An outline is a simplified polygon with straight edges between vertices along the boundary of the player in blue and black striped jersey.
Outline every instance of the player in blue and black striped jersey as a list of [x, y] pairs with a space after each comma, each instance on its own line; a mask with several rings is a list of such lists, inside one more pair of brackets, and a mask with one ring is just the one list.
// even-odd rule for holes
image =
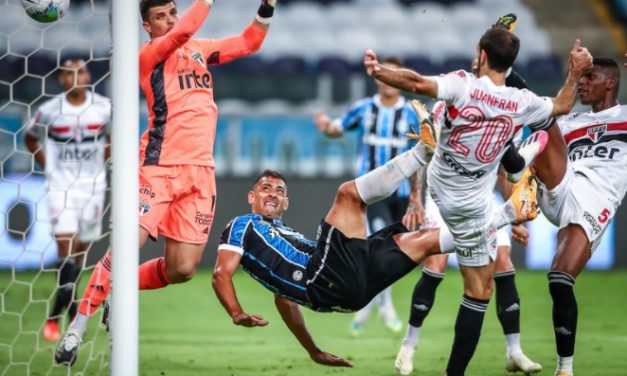
[[[354, 180], [342, 184], [337, 191], [333, 204], [319, 227], [316, 241], [311, 241], [282, 223], [281, 218], [289, 203], [285, 178], [275, 171], [264, 171], [256, 180], [247, 197], [253, 213], [237, 217], [228, 224], [222, 235], [213, 276], [213, 287], [220, 301], [236, 325], [251, 327], [269, 324], [262, 316], [246, 313], [239, 303], [231, 277], [239, 266], [275, 294], [275, 304], [286, 324], [315, 362], [333, 366], [351, 366], [350, 362], [319, 349], [308, 332], [298, 305], [303, 305], [315, 310], [325, 312], [333, 311], [348, 312], [359, 310], [381, 291], [411, 271], [427, 256], [452, 250], [453, 238], [448, 229], [427, 229], [411, 232], [398, 222], [368, 236], [366, 230], [366, 207], [391, 195], [403, 181], [431, 158], [433, 149], [420, 142], [417, 146], [391, 160], [386, 164]], [[516, 220], [525, 220], [527, 215], [535, 215], [534, 202], [520, 200], [524, 191], [528, 196], [530, 187], [523, 182], [513, 195], [515, 202], [522, 202], [523, 207], [518, 206]]]
[[[411, 148], [416, 143], [404, 136], [411, 129], [418, 129], [418, 118], [407, 101], [398, 89], [375, 80], [377, 91], [375, 95], [358, 101], [340, 118], [332, 119], [324, 112], [318, 112], [315, 117], [315, 124], [319, 131], [331, 138], [341, 137], [345, 132], [356, 132], [359, 136], [357, 170], [358, 177], [386, 163], [397, 155]], [[421, 197], [421, 181], [412, 176], [401, 183], [397, 191], [387, 198], [368, 207], [367, 212], [368, 227], [371, 232], [375, 232], [388, 225], [403, 220], [403, 224], [412, 229], [421, 224], [424, 216], [424, 209]], [[391, 289], [386, 289], [364, 308], [355, 314], [350, 327], [352, 336], [358, 336], [369, 317], [371, 310], [375, 304], [379, 306], [379, 314], [386, 327], [396, 334], [402, 330], [402, 322], [398, 317], [392, 301]], [[403, 68], [403, 61], [395, 57], [387, 57], [381, 61], [385, 66]]]

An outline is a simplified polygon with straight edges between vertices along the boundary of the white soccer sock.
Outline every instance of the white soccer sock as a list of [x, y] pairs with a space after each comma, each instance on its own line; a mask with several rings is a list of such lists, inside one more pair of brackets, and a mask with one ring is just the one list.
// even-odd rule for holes
[[419, 340], [419, 335], [421, 327], [417, 327], [410, 325], [409, 324], [404, 338], [402, 344], [408, 346], [415, 348], [417, 347]]
[[513, 333], [511, 334], [506, 334], [505, 337], [507, 350], [506, 354], [508, 358], [515, 354], [519, 353], [523, 353], [520, 344], [520, 333]]
[[494, 215], [492, 221], [492, 225], [499, 229], [515, 222], [516, 216], [516, 210], [511, 200], [509, 200], [504, 203]]
[[369, 317], [370, 313], [371, 310], [374, 304], [374, 298], [372, 301], [367, 304], [367, 305], [357, 312], [355, 314], [353, 321], [357, 323], [360, 326], [364, 326], [367, 321]]
[[389, 287], [384, 290], [375, 298], [379, 305], [379, 314], [383, 320], [388, 321], [394, 320], [397, 318], [397, 314], [394, 308], [393, 302], [391, 294], [391, 287]]
[[439, 237], [440, 253], [451, 253], [455, 251], [455, 247], [453, 234], [452, 234], [447, 226], [444, 223], [439, 229]]
[[558, 356], [558, 362], [556, 371], [564, 371], [570, 373], [574, 372], [573, 371], [573, 356], [565, 357]]
[[84, 315], [78, 312], [74, 319], [69, 325], [69, 329], [78, 332], [81, 337], [82, 339], [87, 330], [88, 320], [89, 322], [89, 316]]
[[415, 173], [424, 163], [420, 161], [425, 159], [421, 155], [421, 150], [425, 148], [424, 145], [419, 145], [399, 155], [385, 164], [371, 171], [370, 172], [355, 179], [356, 188], [363, 202], [369, 205], [379, 201], [389, 196], [397, 190], [401, 183]]

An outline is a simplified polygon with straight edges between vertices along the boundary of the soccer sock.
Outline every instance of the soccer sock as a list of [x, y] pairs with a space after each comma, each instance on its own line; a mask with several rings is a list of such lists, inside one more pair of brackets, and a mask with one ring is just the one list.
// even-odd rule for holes
[[520, 347], [520, 301], [515, 282], [515, 270], [512, 270], [496, 273], [494, 278], [496, 289], [496, 302], [497, 316], [500, 322], [506, 337], [507, 353], [507, 357], [522, 351]]
[[423, 269], [422, 275], [415, 287], [413, 291], [410, 311], [409, 322], [410, 325], [416, 327], [421, 327], [425, 319], [429, 313], [433, 305], [437, 288], [446, 274], [432, 271], [424, 267]]
[[164, 256], [158, 258], [152, 259], [144, 263], [139, 266], [139, 290], [147, 290], [163, 288], [171, 283], [167, 276]]
[[503, 204], [495, 214], [492, 219], [491, 225], [499, 229], [515, 222], [516, 216], [516, 210], [512, 201], [508, 200]]
[[55, 303], [49, 317], [56, 319], [61, 313], [61, 312], [71, 304], [74, 290], [74, 284], [77, 275], [76, 270], [78, 268], [75, 261], [71, 256], [58, 262], [58, 284]]
[[353, 322], [358, 324], [360, 326], [364, 326], [367, 321], [369, 317], [371, 309], [374, 305], [375, 298], [371, 301], [364, 307], [355, 313], [353, 320]]
[[106, 298], [109, 292], [111, 283], [110, 280], [111, 269], [110, 252], [107, 252], [103, 258], [97, 263], [91, 275], [86, 289], [81, 300], [78, 311], [81, 314], [85, 316], [91, 316], [98, 308]]
[[558, 368], [563, 361], [565, 367], [571, 367], [571, 369], [565, 371], [572, 371], [572, 359], [574, 352], [578, 313], [578, 309], [576, 300], [573, 289], [575, 279], [567, 273], [556, 271], [551, 271], [548, 273], [549, 285], [549, 289], [553, 302], [553, 321], [557, 351], [560, 361]]
[[418, 158], [418, 153], [415, 147], [401, 154], [389, 161], [384, 165], [377, 168], [355, 179], [356, 188], [363, 202], [369, 205], [379, 201], [389, 196], [396, 191], [402, 182], [416, 172], [424, 163], [420, 162]]
[[397, 316], [393, 303], [391, 292], [391, 287], [388, 287], [378, 294], [376, 298], [377, 302], [379, 306], [379, 315], [384, 321], [388, 321], [395, 320]]
[[409, 346], [413, 347], [414, 349], [417, 347], [419, 340], [420, 327], [413, 326], [410, 324], [407, 329], [405, 336], [402, 342], [402, 345]]
[[518, 152], [515, 148], [511, 140], [508, 144], [506, 151], [501, 159], [501, 163], [505, 169], [509, 173], [516, 173], [522, 171], [526, 166], [526, 159], [521, 155]]
[[480, 335], [485, 313], [490, 300], [477, 299], [464, 295], [462, 299], [455, 326], [455, 337], [449, 360], [446, 371], [448, 376], [455, 376], [464, 375], [467, 366], [474, 353], [479, 340]]
[[87, 331], [87, 327], [89, 319], [89, 316], [79, 313], [78, 313], [74, 319], [70, 324], [68, 329], [79, 333], [80, 337], [83, 338], [86, 331]]
[[77, 314], [78, 310], [78, 306], [77, 301], [79, 301], [78, 295], [78, 291], [77, 287], [78, 281], [82, 268], [82, 264], [77, 264], [74, 270], [75, 272], [73, 280], [74, 282], [73, 289], [73, 293], [72, 300], [68, 308], [67, 313], [72, 320]]

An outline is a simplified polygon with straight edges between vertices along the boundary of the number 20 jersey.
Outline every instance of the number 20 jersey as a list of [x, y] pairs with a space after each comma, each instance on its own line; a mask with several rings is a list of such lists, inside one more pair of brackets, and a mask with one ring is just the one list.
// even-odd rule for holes
[[574, 113], [558, 118], [557, 122], [566, 142], [571, 165], [575, 172], [580, 172], [589, 178], [601, 194], [612, 201], [616, 206], [620, 204], [627, 190], [627, 105], [618, 105], [599, 112]]
[[108, 98], [88, 91], [85, 102], [79, 105], [74, 105], [67, 101], [65, 93], [58, 95], [42, 104], [37, 110], [29, 125], [28, 133], [45, 140], [46, 173], [48, 188], [54, 190], [66, 190], [72, 187], [80, 189], [94, 189], [98, 191], [106, 189], [106, 173], [104, 156], [106, 127], [111, 118], [111, 104]]
[[506, 150], [506, 145], [523, 126], [528, 124], [535, 129], [541, 129], [548, 126], [548, 121], [553, 109], [553, 104], [550, 98], [538, 96], [531, 91], [496, 85], [487, 77], [476, 78], [473, 74], [463, 71], [457, 71], [434, 78], [438, 86], [437, 96], [447, 104], [444, 114], [434, 113], [434, 117], [444, 116], [444, 125], [441, 129], [435, 154], [428, 170], [428, 184], [444, 207], [459, 213], [482, 213], [485, 205], [483, 198], [491, 199], [492, 191], [496, 181], [496, 172], [501, 159]]

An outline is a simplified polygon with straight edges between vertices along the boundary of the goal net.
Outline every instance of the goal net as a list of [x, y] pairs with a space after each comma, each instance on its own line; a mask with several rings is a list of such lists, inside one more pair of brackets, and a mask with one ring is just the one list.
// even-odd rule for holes
[[[79, 169], [84, 167], [84, 160], [90, 158], [89, 151], [74, 154], [76, 139], [94, 136], [94, 149], [99, 137], [74, 127], [68, 134], [63, 134], [62, 129], [53, 129], [54, 119], [34, 119], [40, 106], [65, 91], [59, 82], [59, 74], [66, 59], [73, 58], [83, 59], [92, 76], [87, 92], [110, 96], [109, 72], [111, 44], [110, 2], [95, 0], [73, 0], [64, 17], [53, 23], [39, 23], [27, 16], [19, 0], [5, 0], [0, 3], [0, 150], [0, 375], [108, 374], [109, 340], [104, 328], [100, 326], [99, 313], [91, 320], [88, 332], [83, 340], [76, 364], [71, 368], [55, 365], [53, 356], [57, 341], [46, 341], [43, 332], [47, 319], [57, 319], [61, 334], [65, 331], [70, 320], [68, 310], [64, 309], [54, 317], [49, 317], [54, 308], [58, 288], [71, 289], [73, 302], [77, 304], [93, 265], [104, 253], [108, 243], [109, 231], [108, 218], [109, 206], [108, 201], [96, 216], [100, 234], [85, 242], [85, 249], [72, 258], [58, 256], [58, 245], [53, 232], [56, 219], [51, 217], [51, 199], [54, 206], [59, 206], [59, 195], [51, 197], [48, 187], [50, 178], [60, 179], [58, 172], [45, 170], [34, 158], [23, 141], [27, 134], [34, 134], [31, 124], [37, 123], [39, 145], [43, 151], [52, 144], [64, 153], [64, 158], [73, 160]], [[60, 270], [69, 262], [77, 262], [80, 272], [77, 285], [64, 282]], [[77, 187], [69, 180], [67, 187]], [[80, 206], [70, 209], [81, 212]]]

